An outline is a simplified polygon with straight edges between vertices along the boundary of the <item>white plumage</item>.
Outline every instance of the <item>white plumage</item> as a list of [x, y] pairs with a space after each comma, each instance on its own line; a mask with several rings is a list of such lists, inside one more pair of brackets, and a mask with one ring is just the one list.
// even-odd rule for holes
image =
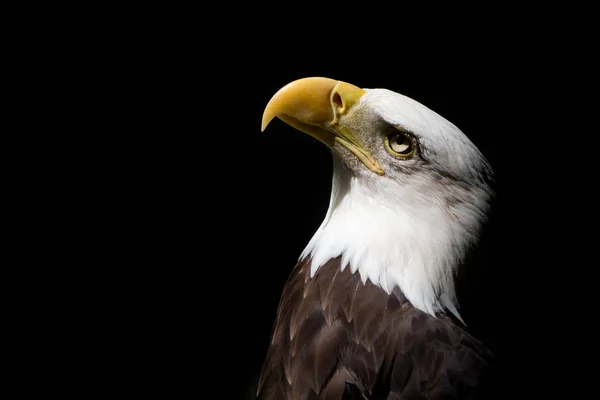
[[[469, 247], [474, 243], [485, 218], [493, 192], [487, 183], [492, 173], [490, 166], [474, 144], [454, 125], [438, 114], [414, 100], [389, 90], [377, 89], [365, 89], [365, 93], [346, 118], [350, 121], [360, 121], [364, 128], [381, 126], [383, 122], [404, 129], [416, 137], [420, 145], [420, 156], [409, 160], [399, 160], [391, 155], [378, 143], [366, 143], [385, 171], [384, 176], [377, 175], [365, 168], [348, 168], [340, 156], [345, 150], [334, 151], [332, 192], [329, 209], [322, 224], [306, 247], [300, 258], [312, 257], [311, 276], [330, 259], [341, 256], [343, 269], [348, 265], [357, 269], [363, 281], [369, 280], [389, 293], [397, 285], [415, 307], [432, 315], [446, 308], [460, 318], [454, 285], [454, 276]], [[372, 137], [378, 138], [374, 131]]]

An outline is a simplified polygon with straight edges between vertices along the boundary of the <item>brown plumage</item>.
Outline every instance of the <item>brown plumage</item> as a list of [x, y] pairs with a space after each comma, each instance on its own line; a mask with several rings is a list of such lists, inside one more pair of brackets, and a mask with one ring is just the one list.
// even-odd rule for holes
[[310, 258], [298, 263], [287, 281], [279, 306], [271, 340], [259, 382], [257, 396], [258, 400], [353, 399], [471, 399], [490, 360], [490, 352], [468, 333], [461, 323], [444, 314], [433, 317], [413, 307], [397, 288], [391, 295], [369, 281], [363, 284], [358, 273], [352, 274], [349, 267], [341, 271], [340, 259], [336, 258], [319, 268], [314, 277], [310, 278]]

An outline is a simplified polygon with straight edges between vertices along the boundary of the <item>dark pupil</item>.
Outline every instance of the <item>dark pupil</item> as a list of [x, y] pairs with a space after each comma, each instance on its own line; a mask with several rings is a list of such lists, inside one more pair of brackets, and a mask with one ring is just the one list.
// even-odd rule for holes
[[397, 143], [395, 144], [405, 144], [406, 142], [406, 136], [402, 135], [397, 135], [394, 137], [394, 141]]

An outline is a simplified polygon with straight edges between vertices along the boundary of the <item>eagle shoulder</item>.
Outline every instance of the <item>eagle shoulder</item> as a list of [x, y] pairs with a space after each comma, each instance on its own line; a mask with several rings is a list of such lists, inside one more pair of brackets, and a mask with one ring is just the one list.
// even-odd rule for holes
[[474, 394], [483, 374], [490, 362], [491, 355], [484, 345], [470, 335], [460, 323], [445, 315], [434, 317], [413, 307], [400, 291], [396, 290], [390, 295], [368, 280], [364, 284], [357, 273], [353, 274], [350, 268], [341, 269], [340, 258], [329, 261], [310, 278], [310, 258], [298, 263], [287, 281], [280, 302], [270, 344], [259, 381], [257, 396], [259, 400], [276, 399], [353, 399], [455, 398], [465, 399]]

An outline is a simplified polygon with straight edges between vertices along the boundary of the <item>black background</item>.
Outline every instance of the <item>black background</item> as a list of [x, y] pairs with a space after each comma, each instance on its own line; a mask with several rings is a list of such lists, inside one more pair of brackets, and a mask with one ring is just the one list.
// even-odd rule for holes
[[514, 382], [522, 383], [521, 399], [549, 387], [559, 356], [539, 339], [554, 337], [560, 298], [555, 285], [548, 282], [565, 255], [552, 251], [557, 241], [546, 241], [556, 223], [543, 208], [557, 203], [553, 189], [548, 187], [548, 163], [543, 148], [555, 140], [548, 134], [548, 95], [559, 84], [548, 85], [545, 40], [517, 20], [493, 22], [484, 18], [460, 31], [452, 22], [431, 32], [430, 23], [409, 30], [397, 21], [381, 21], [367, 28], [358, 19], [352, 24], [332, 24], [329, 18], [289, 20], [284, 18], [245, 19], [239, 16], [233, 23], [206, 30], [198, 22], [169, 23], [133, 34], [120, 46], [119, 62], [109, 64], [120, 85], [114, 105], [106, 106], [107, 114], [128, 117], [125, 124], [102, 143], [113, 147], [106, 165], [110, 174], [99, 214], [114, 224], [104, 254], [122, 251], [109, 279], [117, 286], [116, 342], [127, 349], [119, 369], [134, 371], [129, 378], [149, 392], [162, 391], [169, 396], [188, 393], [201, 398], [216, 394], [231, 399], [250, 399], [258, 379], [282, 288], [300, 253], [324, 217], [328, 205], [331, 180], [331, 155], [323, 145], [277, 120], [260, 133], [262, 111], [273, 94], [284, 85], [301, 77], [322, 76], [343, 80], [364, 88], [386, 88], [412, 97], [456, 124], [480, 149], [495, 169], [498, 195], [481, 255], [483, 268], [470, 271], [463, 287], [462, 314], [470, 328], [494, 350], [498, 357], [495, 383], [498, 397], [512, 393]]

